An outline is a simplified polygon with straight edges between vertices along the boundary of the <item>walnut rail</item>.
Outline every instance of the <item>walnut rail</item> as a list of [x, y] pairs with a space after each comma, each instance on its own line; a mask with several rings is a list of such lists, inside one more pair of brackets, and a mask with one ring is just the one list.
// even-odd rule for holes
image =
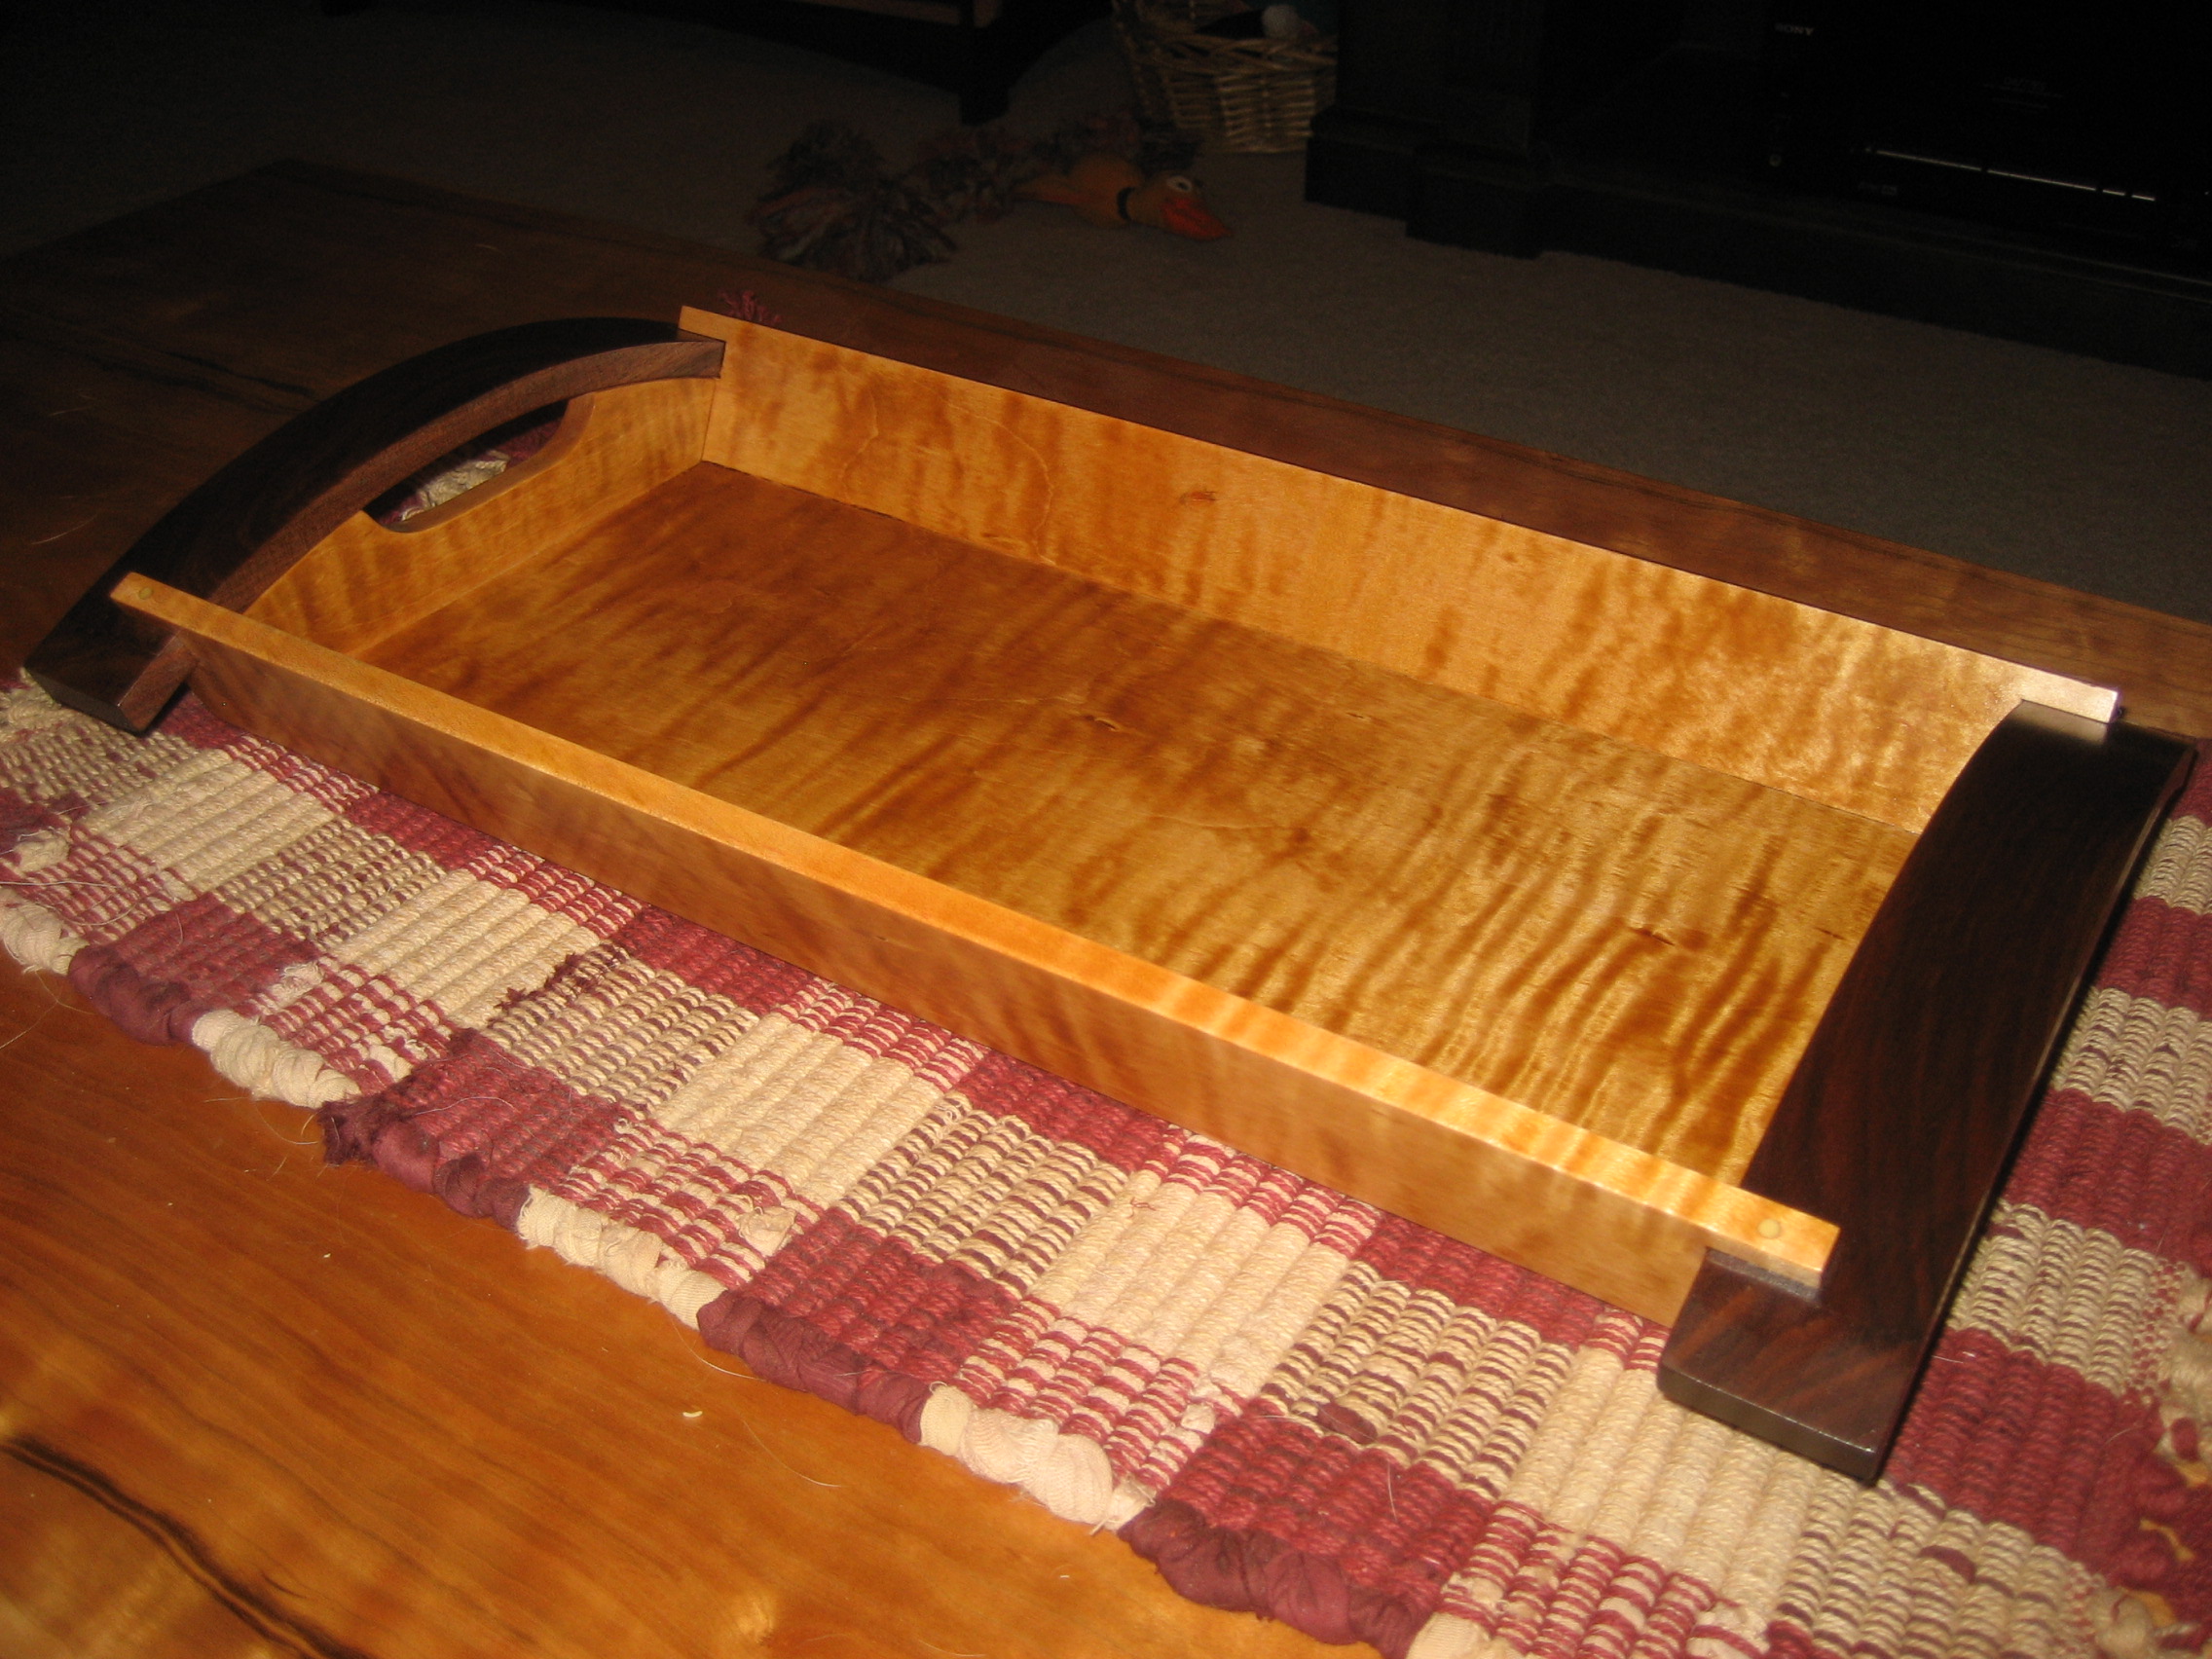
[[[1842, 1236], [1817, 1294], [1714, 1252], [1691, 1291], [1663, 1377], [1674, 1396], [1864, 1480], [1876, 1474], [2034, 1091], [2128, 872], [2188, 764], [2186, 745], [2136, 729], [2024, 708], [1995, 733], [1947, 794], [1852, 965], [1752, 1164], [1748, 1190], [1836, 1225]], [[127, 575], [240, 611], [358, 508], [462, 439], [533, 408], [600, 389], [718, 373], [722, 346], [659, 324], [596, 319], [502, 331], [441, 350], [374, 377], [292, 422], [190, 496], [112, 569], [29, 660], [36, 678], [66, 701], [130, 727], [149, 722], [190, 667], [189, 654], [137, 611], [128, 618], [106, 597]], [[1921, 1178], [1899, 1179], [1893, 1159]]]
[[1748, 1188], [1839, 1223], [1839, 1239], [1816, 1293], [1715, 1250], [1694, 1284], [1661, 1362], [1660, 1386], [1670, 1397], [1864, 1481], [1877, 1476], [2049, 1061], [2148, 836], [2187, 778], [2194, 749], [2163, 734], [2024, 707], [1993, 734], [1960, 776], [1906, 862], [1833, 997], [1745, 1177]]

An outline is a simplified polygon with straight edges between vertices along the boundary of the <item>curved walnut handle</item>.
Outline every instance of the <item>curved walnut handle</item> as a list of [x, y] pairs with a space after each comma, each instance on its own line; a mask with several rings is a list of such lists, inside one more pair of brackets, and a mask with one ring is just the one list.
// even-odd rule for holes
[[586, 393], [645, 382], [719, 375], [723, 343], [645, 319], [602, 317], [527, 324], [481, 335], [429, 351], [370, 377], [296, 417], [223, 468], [149, 530], [82, 598], [27, 658], [24, 672], [57, 700], [130, 731], [142, 731], [158, 717], [190, 670], [186, 649], [158, 627], [114, 606], [107, 597], [126, 574], [139, 573], [216, 604], [242, 611], [315, 544], [387, 490], [461, 444], [522, 414]]
[[1658, 1384], [1669, 1397], [1863, 1481], [1878, 1475], [2044, 1076], [2136, 863], [2189, 772], [2194, 751], [2181, 740], [2023, 704], [1990, 735], [1944, 797], [1874, 918], [1796, 1069], [1742, 1183], [1751, 1191], [1834, 1222], [1841, 1231], [1818, 1290], [1810, 1291], [1711, 1249], [1662, 1356]]

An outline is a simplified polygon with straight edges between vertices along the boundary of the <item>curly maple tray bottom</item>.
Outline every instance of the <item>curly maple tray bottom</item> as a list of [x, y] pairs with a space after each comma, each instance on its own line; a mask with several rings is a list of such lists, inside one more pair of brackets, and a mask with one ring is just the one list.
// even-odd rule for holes
[[752, 811], [1725, 1180], [1741, 1173], [1812, 1026], [1911, 840], [1904, 831], [1320, 650], [1125, 593], [706, 463], [623, 511], [544, 564], [510, 572], [363, 653], [377, 666]]

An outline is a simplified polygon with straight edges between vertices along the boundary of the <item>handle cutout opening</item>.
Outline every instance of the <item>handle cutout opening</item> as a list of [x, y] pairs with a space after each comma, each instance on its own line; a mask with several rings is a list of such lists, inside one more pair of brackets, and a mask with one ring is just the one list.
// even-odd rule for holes
[[362, 510], [381, 527], [402, 534], [418, 533], [458, 517], [558, 461], [577, 441], [588, 422], [590, 394], [584, 394], [527, 412], [449, 451], [375, 498]]

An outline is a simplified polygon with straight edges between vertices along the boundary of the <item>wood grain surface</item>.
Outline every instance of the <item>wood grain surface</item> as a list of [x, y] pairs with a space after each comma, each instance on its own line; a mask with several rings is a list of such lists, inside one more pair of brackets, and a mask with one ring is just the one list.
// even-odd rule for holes
[[362, 1167], [324, 1168], [308, 1115], [240, 1095], [189, 1049], [148, 1050], [123, 1037], [61, 981], [0, 970], [0, 1650], [22, 1659], [289, 1659], [653, 1656], [1218, 1655], [1274, 1659], [1331, 1651], [1280, 1626], [1182, 1602], [1118, 1539], [1085, 1532], [866, 1419], [751, 1378], [653, 1305]]
[[2115, 706], [2111, 691], [1675, 569], [1240, 451], [802, 339], [782, 330], [686, 312], [685, 326], [729, 340], [707, 459], [1212, 616], [1274, 633], [1917, 831], [1972, 751], [2014, 704], [2027, 699], [2103, 719]]
[[781, 329], [1187, 435], [1657, 563], [2123, 692], [2123, 711], [2139, 724], [2212, 735], [2212, 626], [1590, 463], [1137, 350], [860, 284], [819, 285], [807, 275], [773, 268], [747, 272], [742, 283]]
[[1282, 1165], [1659, 1319], [1673, 1316], [1710, 1244], [1811, 1284], [1835, 1239], [1834, 1227], [1654, 1156], [771, 820], [140, 577], [125, 578], [117, 596], [189, 638], [200, 665], [195, 682], [215, 712], [331, 764], [861, 990]]
[[564, 551], [486, 584], [367, 653], [378, 666], [797, 829], [1725, 1181], [1740, 1176], [1821, 1012], [1913, 838], [1870, 820], [1383, 669], [709, 463], [644, 498]]

